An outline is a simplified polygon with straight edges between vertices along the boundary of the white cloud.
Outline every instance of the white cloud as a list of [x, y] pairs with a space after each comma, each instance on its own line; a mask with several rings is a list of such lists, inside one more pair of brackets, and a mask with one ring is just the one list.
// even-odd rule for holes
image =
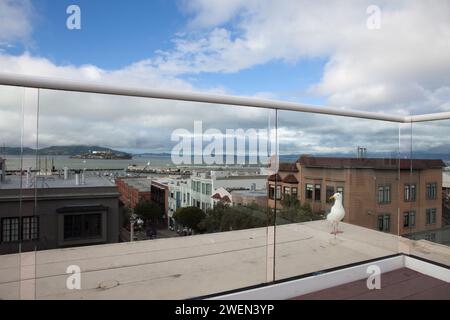
[[32, 31], [31, 19], [32, 21], [33, 9], [30, 0], [0, 0], [0, 47], [4, 46], [8, 46], [18, 40], [20, 41], [24, 41], [28, 40]]
[[[161, 54], [159, 59], [154, 60], [155, 66], [161, 70], [176, 73], [221, 72], [234, 72], [273, 60], [292, 62], [317, 57], [329, 59], [321, 80], [310, 88], [312, 92], [328, 98], [329, 104], [358, 109], [385, 111], [403, 114], [449, 110], [448, 95], [442, 97], [442, 93], [450, 88], [450, 1], [438, 0], [432, 2], [403, 0], [395, 1], [347, 1], [343, 2], [286, 0], [282, 1], [213, 1], [195, 0], [189, 2], [188, 9], [193, 15], [191, 25], [201, 27], [200, 31], [191, 38], [185, 36], [175, 41], [176, 49]], [[381, 30], [369, 30], [366, 25], [367, 16], [366, 9], [371, 3], [381, 7]]]

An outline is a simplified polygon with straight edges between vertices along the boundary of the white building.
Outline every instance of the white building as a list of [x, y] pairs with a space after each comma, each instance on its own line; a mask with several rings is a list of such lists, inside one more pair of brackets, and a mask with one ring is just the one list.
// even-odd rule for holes
[[231, 204], [231, 195], [226, 189], [257, 190], [262, 190], [266, 188], [267, 174], [258, 169], [250, 169], [248, 170], [219, 170], [201, 171], [193, 172], [189, 179], [173, 179], [168, 183], [169, 189], [169, 195], [168, 204], [169, 210], [168, 214], [169, 218], [169, 226], [173, 225], [172, 215], [178, 208], [183, 207], [194, 206], [206, 211], [208, 209], [212, 208], [217, 201], [213, 196], [218, 193], [222, 196], [228, 196]]

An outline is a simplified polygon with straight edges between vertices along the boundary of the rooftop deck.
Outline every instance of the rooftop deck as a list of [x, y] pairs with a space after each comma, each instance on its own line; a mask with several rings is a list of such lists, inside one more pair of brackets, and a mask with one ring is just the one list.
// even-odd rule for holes
[[[192, 298], [265, 283], [273, 278], [273, 247], [272, 228], [260, 228], [246, 230], [164, 239], [43, 251], [28, 253], [0, 256], [0, 299], [28, 298], [47, 299], [181, 299]], [[409, 247], [410, 240], [348, 224], [343, 223], [341, 227], [344, 232], [335, 239], [329, 232], [329, 227], [325, 221], [316, 221], [307, 223], [276, 226], [275, 261], [275, 280], [282, 279], [367, 260], [383, 257], [402, 252]], [[66, 288], [66, 281], [69, 276], [65, 271], [69, 265], [78, 265], [81, 269], [81, 290], [70, 290]], [[437, 258], [450, 263], [450, 253], [448, 249], [434, 254]]]
[[361, 299], [366, 300], [385, 300], [389, 299], [402, 300], [413, 300], [417, 299], [424, 300], [450, 300], [450, 283], [448, 283], [407, 268], [403, 268], [382, 274], [381, 281], [381, 288], [378, 290], [368, 290], [365, 279], [353, 282], [293, 298], [293, 300], [319, 300], [323, 299], [332, 300], [357, 300]]

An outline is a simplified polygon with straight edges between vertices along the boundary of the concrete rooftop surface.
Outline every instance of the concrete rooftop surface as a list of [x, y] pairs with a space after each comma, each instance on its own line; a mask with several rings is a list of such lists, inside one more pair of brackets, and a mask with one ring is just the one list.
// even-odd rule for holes
[[[30, 298], [43, 299], [187, 299], [260, 284], [273, 280], [273, 252], [275, 252], [275, 280], [282, 279], [395, 254], [417, 252], [446, 265], [450, 265], [450, 249], [421, 240], [415, 241], [345, 223], [339, 225], [344, 232], [335, 238], [330, 233], [330, 227], [325, 220], [277, 226], [275, 230], [276, 240], [273, 248], [273, 228], [262, 228], [162, 239], [51, 250], [0, 256], [0, 299]], [[65, 272], [70, 265], [78, 265], [81, 270], [81, 290], [68, 290], [65, 283], [70, 275]]]

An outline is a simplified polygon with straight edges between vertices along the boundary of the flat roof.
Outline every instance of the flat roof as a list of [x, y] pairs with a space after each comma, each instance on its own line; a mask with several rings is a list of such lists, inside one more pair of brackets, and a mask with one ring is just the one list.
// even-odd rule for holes
[[91, 172], [85, 172], [85, 183], [81, 185], [81, 174], [80, 177], [80, 184], [76, 185], [75, 175], [71, 174], [68, 180], [64, 180], [63, 176], [55, 175], [46, 175], [38, 176], [36, 180], [32, 177], [28, 186], [27, 183], [26, 175], [21, 176], [15, 174], [11, 175], [7, 175], [5, 181], [0, 183], [0, 189], [20, 189], [22, 184], [22, 189], [31, 189], [36, 187], [39, 188], [77, 188], [100, 187], [114, 187], [115, 183], [108, 178], [100, 175], [97, 175]]
[[[36, 278], [22, 274], [22, 280], [31, 279], [35, 286], [36, 298], [41, 299], [187, 299], [266, 283], [272, 265], [267, 263], [268, 253], [275, 254], [275, 279], [284, 279], [300, 275], [368, 260], [397, 254], [401, 245], [412, 242], [408, 239], [345, 223], [339, 225], [344, 232], [334, 238], [326, 221], [313, 221], [311, 222], [277, 226], [275, 249], [271, 246], [267, 234], [273, 232], [273, 228], [260, 228], [191, 236], [51, 250], [0, 256], [0, 299], [16, 298], [20, 288], [20, 277], [19, 266], [35, 271]], [[82, 290], [70, 290], [66, 288], [67, 275], [65, 271], [69, 265], [77, 265], [81, 268]], [[450, 250], [446, 247], [436, 257], [449, 262]], [[431, 249], [427, 248], [429, 258]]]
[[165, 185], [169, 184], [173, 179], [174, 178], [162, 177], [156, 177], [156, 178], [149, 176], [151, 177], [139, 178], [122, 178], [122, 180], [125, 184], [138, 190], [141, 192], [150, 192], [150, 189], [152, 185], [152, 183], [155, 183]]
[[306, 155], [302, 155], [296, 162], [305, 167], [330, 168], [343, 168], [366, 169], [389, 170], [398, 170], [396, 169], [406, 170], [411, 168], [415, 170], [434, 169], [441, 169], [445, 167], [445, 163], [440, 159], [408, 159], [386, 158], [359, 158], [337, 157], [319, 157]]

